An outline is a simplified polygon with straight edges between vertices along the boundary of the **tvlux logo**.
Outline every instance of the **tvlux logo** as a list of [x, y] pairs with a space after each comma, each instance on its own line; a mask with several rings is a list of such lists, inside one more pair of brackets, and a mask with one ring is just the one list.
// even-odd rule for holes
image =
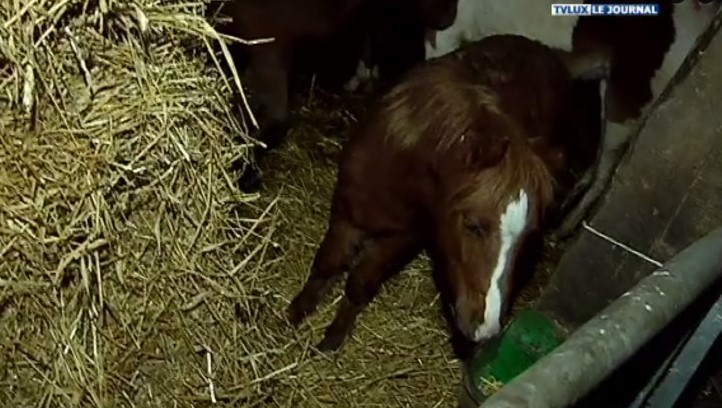
[[[708, 4], [712, 2], [714, 0], [696, 0], [703, 4]], [[671, 0], [673, 4], [674, 3], [681, 3], [686, 0]]]

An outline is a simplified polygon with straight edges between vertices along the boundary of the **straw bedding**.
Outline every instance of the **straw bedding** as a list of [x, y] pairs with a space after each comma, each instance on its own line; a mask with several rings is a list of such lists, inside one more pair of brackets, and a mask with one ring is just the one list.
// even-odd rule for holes
[[285, 324], [284, 308], [301, 285], [324, 229], [335, 172], [335, 157], [354, 116], [336, 96], [310, 91], [302, 97], [290, 144], [272, 156], [274, 164], [262, 196], [239, 194], [228, 170], [234, 157], [244, 157], [247, 145], [232, 138], [244, 133], [246, 113], [230, 107], [229, 96], [239, 83], [222, 75], [216, 64], [206, 61], [214, 33], [201, 19], [202, 3], [173, 1], [90, 1], [8, 0], [0, 3], [0, 357], [0, 406], [64, 406], [237, 406], [454, 406], [459, 364], [452, 356], [425, 261], [419, 260], [388, 286], [360, 319], [355, 333], [339, 355], [315, 356], [310, 352], [334, 312], [340, 288], [299, 331]]

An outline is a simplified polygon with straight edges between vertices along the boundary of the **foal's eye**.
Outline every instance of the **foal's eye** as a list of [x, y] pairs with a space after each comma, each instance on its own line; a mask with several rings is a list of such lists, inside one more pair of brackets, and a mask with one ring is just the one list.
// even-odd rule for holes
[[481, 238], [485, 236], [487, 232], [487, 230], [484, 226], [479, 223], [466, 223], [465, 226], [468, 232], [479, 238]]

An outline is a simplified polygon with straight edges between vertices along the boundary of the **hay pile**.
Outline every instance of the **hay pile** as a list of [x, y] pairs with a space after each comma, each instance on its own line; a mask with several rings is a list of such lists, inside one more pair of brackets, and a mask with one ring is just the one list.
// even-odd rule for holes
[[301, 126], [293, 133], [299, 143], [279, 153], [279, 181], [269, 180], [271, 192], [261, 197], [239, 195], [227, 170], [232, 159], [246, 150], [231, 138], [244, 132], [239, 113], [229, 109], [228, 98], [236, 83], [223, 77], [204, 57], [211, 33], [200, 17], [203, 5], [198, 1], [87, 1], [9, 0], [0, 2], [0, 322], [0, 400], [3, 406], [209, 406], [213, 401], [223, 406], [453, 406], [459, 370], [451, 355], [426, 267], [420, 262], [386, 290], [361, 318], [355, 336], [338, 357], [311, 357], [309, 353], [335, 309], [328, 303], [298, 332], [287, 327], [282, 314], [291, 296], [299, 289], [324, 228], [333, 177], [333, 161], [302, 146], [303, 140], [320, 140], [314, 124]]
[[202, 46], [203, 20], [194, 16], [203, 4], [167, 5], [150, 1], [135, 7], [131, 3], [35, 2], [7, 1], [0, 6], [3, 65], [0, 155], [0, 333], [1, 401], [8, 406], [93, 406], [179, 400], [184, 403], [205, 396], [205, 355], [197, 350], [203, 346], [213, 352], [213, 375], [231, 385], [245, 384], [275, 368], [259, 363], [256, 371], [239, 369], [247, 355], [238, 328], [232, 328], [233, 301], [248, 311], [261, 283], [257, 274], [269, 244], [273, 220], [234, 190], [231, 177], [225, 172], [232, 157], [243, 152], [229, 138], [242, 132], [225, 99], [229, 86], [189, 48], [189, 43]]

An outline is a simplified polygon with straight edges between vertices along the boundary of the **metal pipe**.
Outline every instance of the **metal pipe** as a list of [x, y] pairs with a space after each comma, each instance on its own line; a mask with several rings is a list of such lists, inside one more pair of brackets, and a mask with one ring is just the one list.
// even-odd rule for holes
[[676, 406], [683, 394], [687, 389], [690, 382], [712, 350], [713, 346], [722, 335], [722, 295], [720, 297], [699, 325], [677, 357], [663, 380], [649, 396], [646, 405], [651, 408], [672, 408]]
[[647, 400], [654, 391], [655, 387], [657, 387], [667, 374], [670, 368], [681, 351], [685, 346], [687, 341], [692, 333], [692, 328], [691, 328], [685, 332], [683, 337], [655, 373], [654, 375], [640, 392], [632, 403], [626, 408], [646, 408], [647, 404]]
[[559, 408], [569, 406], [585, 395], [632, 355], [651, 338], [668, 324], [722, 274], [722, 228], [718, 228], [679, 253], [658, 270], [645, 278], [634, 287], [577, 330], [562, 344], [481, 404], [480, 408]]

